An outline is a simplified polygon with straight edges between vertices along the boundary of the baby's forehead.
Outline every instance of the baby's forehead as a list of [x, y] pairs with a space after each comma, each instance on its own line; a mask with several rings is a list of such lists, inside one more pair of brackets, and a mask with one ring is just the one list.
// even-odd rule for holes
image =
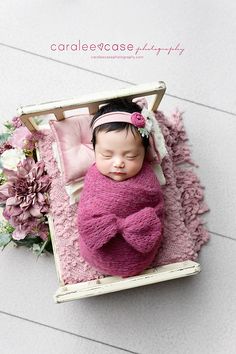
[[129, 149], [136, 148], [142, 146], [142, 141], [141, 137], [139, 133], [133, 132], [130, 130], [122, 130], [120, 131], [116, 130], [112, 130], [114, 131], [105, 132], [107, 131], [102, 131], [98, 132], [96, 139], [96, 143], [102, 148], [106, 148], [107, 149], [113, 147], [120, 147], [118, 148], [126, 147], [131, 148]]

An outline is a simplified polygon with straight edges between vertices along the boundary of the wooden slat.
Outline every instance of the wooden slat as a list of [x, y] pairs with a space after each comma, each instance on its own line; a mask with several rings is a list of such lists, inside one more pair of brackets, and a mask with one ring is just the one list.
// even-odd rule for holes
[[170, 280], [193, 275], [199, 273], [201, 269], [199, 264], [190, 260], [162, 266], [146, 270], [139, 275], [127, 278], [117, 277], [112, 277], [110, 276], [96, 280], [89, 281], [75, 284], [70, 284], [59, 288], [54, 296], [54, 301], [58, 303], [90, 297], [123, 290]]
[[61, 120], [65, 118], [64, 113], [65, 111], [70, 110], [87, 107], [89, 110], [90, 114], [94, 114], [99, 106], [100, 105], [106, 103], [112, 99], [124, 97], [132, 99], [142, 96], [155, 95], [154, 100], [151, 106], [150, 110], [156, 110], [159, 105], [162, 98], [165, 92], [166, 88], [165, 83], [161, 81], [156, 81], [158, 82], [137, 85], [126, 88], [115, 90], [106, 91], [98, 93], [82, 96], [81, 97], [67, 100], [56, 101], [43, 103], [34, 105], [30, 105], [18, 108], [17, 113], [20, 118], [26, 127], [31, 131], [38, 130], [37, 126], [35, 122], [33, 122], [32, 117], [50, 114], [54, 114], [57, 120]]

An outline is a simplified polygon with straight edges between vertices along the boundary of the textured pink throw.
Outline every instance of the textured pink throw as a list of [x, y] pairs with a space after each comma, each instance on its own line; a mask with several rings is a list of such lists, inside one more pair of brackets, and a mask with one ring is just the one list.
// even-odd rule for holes
[[81, 255], [87, 262], [98, 270], [108, 275], [116, 275], [125, 277], [139, 274], [150, 265], [156, 255], [161, 243], [163, 227], [164, 209], [164, 202], [161, 187], [151, 166], [148, 162], [144, 162], [143, 167], [137, 175], [126, 180], [117, 182], [108, 177], [101, 174], [94, 163], [89, 169], [86, 176], [83, 190], [79, 201], [78, 214], [78, 225]]
[[[188, 260], [197, 260], [201, 246], [208, 241], [209, 235], [204, 223], [202, 216], [208, 209], [207, 205], [204, 202], [204, 187], [201, 186], [199, 179], [193, 168], [194, 164], [191, 159], [191, 155], [188, 143], [188, 139], [184, 128], [182, 114], [177, 111], [168, 117], [158, 110], [155, 114], [160, 125], [167, 145], [168, 155], [163, 159], [162, 167], [166, 180], [166, 185], [162, 187], [164, 198], [165, 211], [164, 224], [164, 232], [161, 246], [155, 258], [149, 267], [153, 267]], [[79, 235], [77, 225], [77, 204], [70, 205], [63, 181], [52, 151], [52, 145], [54, 138], [50, 130], [45, 130], [41, 138], [38, 143], [41, 159], [45, 162], [47, 170], [52, 179], [52, 187], [50, 193], [50, 212], [53, 218], [56, 254], [59, 264], [60, 283], [71, 284], [102, 278], [106, 275], [98, 271], [84, 260], [80, 253]]]

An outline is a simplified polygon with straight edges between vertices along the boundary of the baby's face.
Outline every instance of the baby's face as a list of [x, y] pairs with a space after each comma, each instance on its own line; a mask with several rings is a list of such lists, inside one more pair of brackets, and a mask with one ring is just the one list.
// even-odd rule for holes
[[138, 132], [133, 134], [131, 130], [123, 130], [121, 131], [114, 131], [106, 132], [102, 131], [97, 134], [96, 138], [95, 153], [95, 157], [96, 165], [98, 169], [103, 175], [107, 176], [116, 181], [122, 181], [134, 176], [139, 172], [142, 167], [145, 154], [145, 151], [140, 134]]

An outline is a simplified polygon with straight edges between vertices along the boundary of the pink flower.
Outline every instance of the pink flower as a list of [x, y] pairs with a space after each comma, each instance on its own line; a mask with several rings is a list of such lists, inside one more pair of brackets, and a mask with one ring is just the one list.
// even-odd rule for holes
[[16, 148], [27, 149], [27, 145], [29, 141], [30, 143], [32, 139], [32, 136], [28, 129], [26, 127], [22, 126], [15, 130], [12, 136], [9, 140], [9, 142], [12, 146]]
[[5, 151], [13, 148], [9, 142], [7, 141], [3, 143], [0, 147], [0, 155], [4, 153]]
[[142, 114], [138, 112], [133, 112], [135, 113], [132, 113], [131, 117], [131, 121], [133, 125], [139, 128], [143, 128], [145, 125], [145, 119]]
[[32, 218], [27, 220], [27, 223], [18, 225], [14, 231], [12, 235], [13, 239], [17, 240], [21, 240], [23, 239], [28, 235], [36, 237], [38, 236], [44, 241], [48, 238], [49, 232], [47, 225], [39, 219]]
[[[7, 181], [4, 185], [0, 186], [0, 203], [6, 202], [6, 207], [4, 213], [13, 227], [17, 227], [21, 226], [21, 231], [24, 224], [27, 225], [34, 218], [40, 218], [44, 216], [44, 213], [47, 213], [49, 209], [49, 203], [45, 192], [48, 192], [51, 182], [49, 176], [45, 173], [44, 162], [42, 161], [35, 163], [32, 158], [28, 158], [17, 165], [17, 171], [9, 170], [4, 169], [4, 173], [7, 177]], [[21, 232], [18, 237], [22, 236]]]
[[22, 123], [19, 117], [15, 116], [17, 117], [13, 117], [12, 120], [12, 125], [16, 128], [20, 128], [18, 127], [22, 126]]

